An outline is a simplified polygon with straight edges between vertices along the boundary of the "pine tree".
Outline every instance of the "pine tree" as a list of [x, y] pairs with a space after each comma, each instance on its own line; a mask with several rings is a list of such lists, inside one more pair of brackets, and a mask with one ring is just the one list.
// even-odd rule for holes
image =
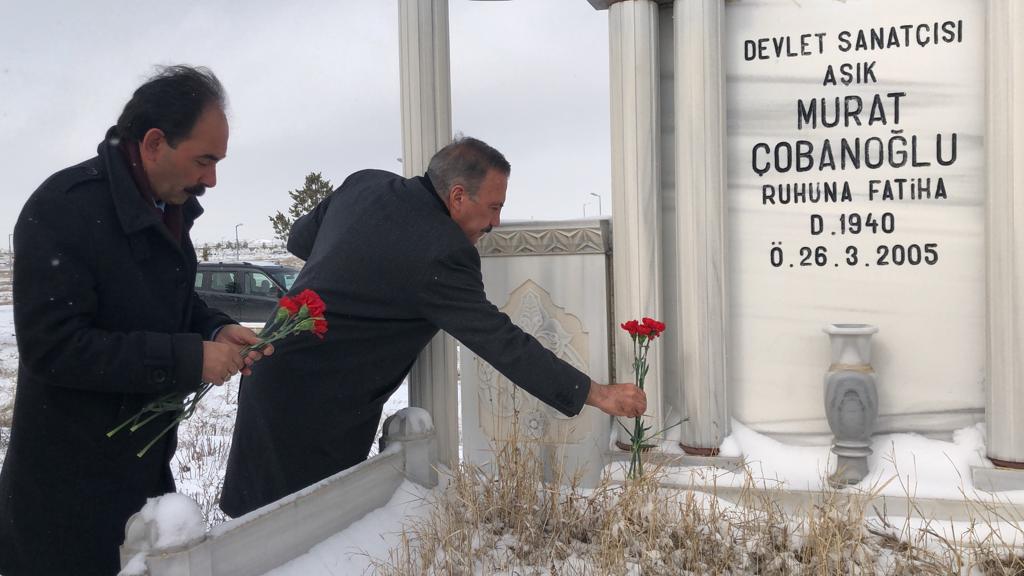
[[273, 216], [269, 217], [275, 232], [275, 237], [282, 241], [287, 242], [292, 224], [299, 218], [313, 210], [317, 205], [331, 193], [333, 189], [330, 181], [323, 178], [319, 172], [315, 172], [306, 175], [304, 187], [288, 192], [293, 202], [288, 210], [288, 216], [279, 211]]

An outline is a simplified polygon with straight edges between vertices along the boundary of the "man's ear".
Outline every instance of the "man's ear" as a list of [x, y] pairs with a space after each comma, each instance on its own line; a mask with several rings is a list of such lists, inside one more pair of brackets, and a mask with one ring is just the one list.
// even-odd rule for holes
[[466, 196], [464, 187], [460, 184], [456, 184], [450, 189], [449, 196], [449, 210], [453, 210], [460, 209], [464, 201]]
[[157, 128], [151, 128], [145, 134], [140, 144], [140, 153], [145, 159], [151, 162], [155, 160], [162, 144], [166, 144], [166, 140], [164, 132]]

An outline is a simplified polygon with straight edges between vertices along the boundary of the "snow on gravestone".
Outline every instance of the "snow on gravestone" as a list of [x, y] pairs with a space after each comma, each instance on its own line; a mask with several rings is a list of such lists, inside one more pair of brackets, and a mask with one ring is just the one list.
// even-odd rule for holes
[[762, 432], [781, 434], [828, 434], [822, 403], [822, 378], [829, 362], [828, 341], [821, 328], [832, 321], [877, 324], [873, 361], [878, 378], [880, 431], [898, 428], [948, 432], [981, 419], [983, 412], [985, 335], [984, 168], [985, 2], [981, 0], [864, 0], [845, 2], [830, 0], [747, 0], [726, 5], [726, 30], [730, 307], [730, 390], [736, 418]]
[[167, 549], [189, 545], [201, 540], [205, 535], [206, 529], [201, 510], [191, 498], [181, 494], [171, 493], [155, 498], [149, 498], [141, 510], [129, 519], [124, 552], [133, 555], [118, 576], [138, 576], [146, 573], [145, 556], [151, 551]]

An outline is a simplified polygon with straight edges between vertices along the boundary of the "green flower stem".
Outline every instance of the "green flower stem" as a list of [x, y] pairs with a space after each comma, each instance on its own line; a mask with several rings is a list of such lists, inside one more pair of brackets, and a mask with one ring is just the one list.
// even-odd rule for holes
[[[651, 429], [643, 425], [643, 417], [639, 416], [634, 418], [634, 431], [630, 433], [631, 453], [630, 466], [627, 473], [627, 478], [634, 479], [643, 475], [642, 451], [648, 446], [647, 442], [656, 435], [648, 436], [647, 432]], [[643, 391], [645, 379], [649, 369], [647, 362], [647, 354], [652, 340], [643, 335], [632, 335], [634, 355], [633, 369], [637, 386]]]
[[106, 433], [107, 437], [111, 437], [120, 431], [133, 422], [137, 421], [138, 415], [138, 414], [126, 420], [119, 425], [115, 428]]
[[[134, 432], [140, 428], [168, 410], [151, 409], [153, 413], [148, 417], [143, 420], [132, 425], [129, 429], [130, 432]], [[142, 416], [146, 411], [146, 409], [144, 409], [138, 413], [134, 419], [136, 420]], [[170, 408], [169, 410], [173, 410], [175, 408]]]
[[148, 443], [142, 450], [137, 453], [137, 457], [141, 458], [156, 442], [175, 426], [181, 421], [180, 416], [176, 418], [169, 424]]
[[656, 433], [649, 436], [651, 438], [655, 438], [676, 427], [689, 420], [685, 418], [674, 424], [663, 429]]

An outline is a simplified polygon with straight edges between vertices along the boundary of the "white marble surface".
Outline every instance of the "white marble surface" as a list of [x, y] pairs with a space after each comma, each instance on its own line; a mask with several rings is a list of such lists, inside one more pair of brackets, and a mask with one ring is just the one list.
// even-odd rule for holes
[[993, 153], [988, 156], [988, 295], [989, 361], [987, 411], [988, 455], [998, 460], [1024, 462], [1024, 433], [1019, 415], [1024, 411], [1024, 366], [1021, 351], [1024, 346], [1024, 239], [1019, 229], [1024, 221], [1024, 205], [1019, 200], [1024, 190], [1024, 40], [1019, 33], [1024, 27], [1024, 4], [1016, 0], [991, 0], [988, 4], [988, 39], [987, 86], [987, 141]]
[[[403, 162], [403, 170], [406, 177], [418, 176], [425, 172], [431, 157], [452, 139], [448, 4], [446, 0], [400, 0], [399, 7], [400, 69], [401, 73]], [[442, 331], [434, 337], [420, 353], [409, 375], [411, 404], [425, 408], [433, 415], [436, 426], [439, 460], [449, 465], [458, 459], [457, 342]]]
[[[603, 254], [486, 257], [481, 260], [487, 297], [517, 324], [562, 358], [599, 382], [607, 382], [609, 373], [606, 275]], [[571, 478], [576, 468], [585, 469], [584, 481], [589, 485], [596, 485], [600, 472], [603, 452], [608, 448], [611, 418], [587, 406], [579, 416], [567, 418], [522, 390], [517, 390], [514, 406], [511, 394], [512, 384], [468, 349], [462, 354], [460, 370], [463, 390], [463, 453], [466, 460], [476, 463], [486, 462], [493, 455], [494, 441], [508, 437], [514, 409], [519, 411], [519, 433], [521, 438], [537, 440], [548, 454], [561, 460], [567, 472], [563, 479]]]
[[[893, 420], [925, 413], [976, 414], [984, 408], [985, 346], [985, 152], [983, 147], [985, 100], [985, 3], [981, 0], [864, 0], [841, 2], [830, 0], [752, 0], [727, 4], [726, 39], [728, 163], [728, 255], [731, 290], [730, 390], [735, 417], [757, 429], [771, 428], [776, 433], [819, 433], [827, 430], [822, 407], [822, 377], [828, 365], [828, 341], [821, 328], [830, 322], [862, 322], [879, 326], [873, 345], [882, 414]], [[831, 140], [838, 164], [840, 139], [879, 137], [886, 145], [893, 136], [918, 137], [918, 158], [933, 165], [808, 171], [771, 169], [759, 177], [752, 165], [754, 145], [807, 140], [819, 151], [825, 139]], [[797, 101], [825, 98], [832, 118], [834, 97], [861, 96], [867, 104], [880, 93], [886, 116], [869, 124], [869, 103], [860, 115], [862, 126], [798, 129]], [[763, 185], [849, 181], [852, 202], [764, 205]], [[886, 201], [869, 196], [869, 181], [899, 178], [931, 178], [933, 195], [941, 176], [948, 198]], [[938, 262], [879, 265], [879, 246], [935, 244]], [[960, 42], [917, 45], [917, 27], [909, 32], [913, 43], [905, 48], [903, 26], [949, 21], [963, 34]], [[901, 47], [841, 51], [841, 32], [847, 31], [854, 46], [858, 31], [884, 28], [887, 45], [893, 26]], [[842, 233], [839, 216], [854, 213], [879, 219], [887, 211], [896, 227], [894, 233]], [[868, 83], [823, 85], [828, 65], [875, 63]], [[948, 150], [951, 133], [957, 133], [957, 161], [940, 167], [935, 159], [935, 138], [940, 133]], [[801, 266], [801, 247], [827, 249], [825, 265]], [[745, 41], [766, 38], [764, 58], [745, 59]], [[781, 243], [784, 259], [778, 268], [770, 262], [772, 243]], [[811, 234], [810, 215], [820, 215], [825, 227], [820, 235]], [[776, 38], [785, 52], [787, 39], [797, 56], [775, 55]], [[846, 246], [858, 248], [857, 264], [847, 264]], [[896, 121], [893, 92], [903, 92]], [[932, 28], [923, 28], [923, 35], [933, 40]]]
[[666, 336], [666, 388], [675, 387], [683, 401], [680, 412], [688, 419], [678, 431], [681, 444], [690, 448], [715, 449], [729, 433], [730, 417], [727, 372], [728, 298], [729, 284], [725, 242], [727, 226], [726, 163], [724, 60], [722, 53], [724, 6], [716, 0], [677, 0], [673, 7], [673, 41], [662, 49], [675, 62], [671, 108], [674, 112], [675, 145], [663, 156], [676, 160], [672, 199], [666, 202], [665, 228], [673, 232], [674, 239], [665, 241], [665, 308], [678, 313], [665, 319], [677, 328]]
[[[644, 317], [663, 318], [661, 227], [660, 164], [661, 160], [660, 139], [661, 115], [659, 94], [659, 5], [651, 0], [612, 3], [609, 9], [609, 24], [612, 150], [611, 164], [614, 232], [614, 319], [618, 322]], [[646, 378], [647, 408], [646, 422], [656, 431], [662, 427], [664, 412], [662, 404], [663, 365], [660, 347], [652, 347], [648, 357], [650, 370]], [[623, 331], [615, 335], [615, 356], [624, 360], [617, 362], [615, 379], [620, 382], [632, 382], [632, 341]]]

